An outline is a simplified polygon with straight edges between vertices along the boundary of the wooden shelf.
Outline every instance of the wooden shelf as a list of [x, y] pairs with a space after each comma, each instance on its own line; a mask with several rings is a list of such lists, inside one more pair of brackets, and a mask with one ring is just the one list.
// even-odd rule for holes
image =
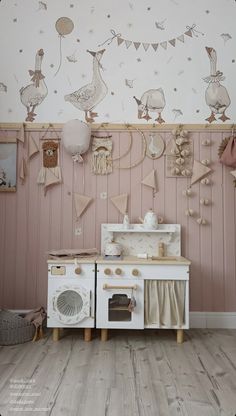
[[109, 228], [108, 230], [109, 232], [124, 233], [172, 233], [176, 231], [175, 227], [171, 227], [167, 229], [158, 229], [154, 230], [150, 229], [151, 230], [147, 229], [143, 228], [144, 229], [139, 228], [133, 229], [134, 228], [127, 229], [121, 228], [123, 229]]

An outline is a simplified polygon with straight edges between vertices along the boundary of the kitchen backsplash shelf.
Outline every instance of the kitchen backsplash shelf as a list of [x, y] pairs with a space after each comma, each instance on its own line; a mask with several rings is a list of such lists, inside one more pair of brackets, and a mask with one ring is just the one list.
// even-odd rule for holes
[[137, 253], [146, 253], [151, 256], [154, 256], [158, 254], [158, 244], [163, 243], [165, 247], [165, 255], [170, 256], [181, 256], [181, 243], [180, 245], [181, 232], [179, 224], [158, 224], [158, 228], [156, 230], [144, 228], [141, 224], [130, 224], [130, 228], [125, 228], [123, 224], [115, 223], [111, 224], [102, 224], [101, 229], [101, 253], [104, 254], [106, 245], [113, 240], [121, 245], [123, 249], [123, 255], [137, 255]]

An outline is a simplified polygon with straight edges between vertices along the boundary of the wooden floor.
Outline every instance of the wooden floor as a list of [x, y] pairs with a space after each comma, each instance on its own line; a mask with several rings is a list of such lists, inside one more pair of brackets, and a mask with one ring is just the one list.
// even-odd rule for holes
[[88, 416], [208, 416], [236, 416], [236, 330], [190, 330], [186, 332], [184, 344], [177, 345], [175, 332], [166, 330], [124, 331], [118, 330], [109, 332], [110, 338], [106, 343], [99, 340], [99, 331], [95, 332], [93, 341], [89, 343], [83, 342], [83, 330], [72, 330], [64, 333], [64, 337], [58, 342], [52, 342], [51, 332], [41, 341], [8, 347], [0, 347], [0, 416], [17, 415]]

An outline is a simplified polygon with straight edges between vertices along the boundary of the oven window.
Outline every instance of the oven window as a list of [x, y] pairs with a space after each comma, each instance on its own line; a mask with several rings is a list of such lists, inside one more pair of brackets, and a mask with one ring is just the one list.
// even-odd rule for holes
[[131, 315], [132, 313], [129, 306], [132, 299], [125, 294], [113, 294], [113, 296], [112, 297], [108, 299], [108, 320], [111, 321], [131, 321]]

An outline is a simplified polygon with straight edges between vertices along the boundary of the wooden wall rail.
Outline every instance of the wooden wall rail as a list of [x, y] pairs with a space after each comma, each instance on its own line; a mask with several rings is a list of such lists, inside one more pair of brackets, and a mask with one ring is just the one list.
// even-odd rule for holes
[[[180, 126], [184, 126], [185, 129], [189, 131], [227, 131], [235, 129], [236, 125], [232, 124], [195, 124], [161, 124], [123, 124], [103, 123], [98, 124], [92, 124], [92, 130], [105, 129], [116, 131], [126, 130], [128, 125], [130, 129], [134, 128], [142, 130], [149, 130], [166, 131], [174, 129]], [[0, 123], [0, 130], [19, 130], [23, 124], [26, 131], [38, 131], [46, 129], [52, 127], [55, 129], [61, 130], [64, 124], [62, 123]]]

